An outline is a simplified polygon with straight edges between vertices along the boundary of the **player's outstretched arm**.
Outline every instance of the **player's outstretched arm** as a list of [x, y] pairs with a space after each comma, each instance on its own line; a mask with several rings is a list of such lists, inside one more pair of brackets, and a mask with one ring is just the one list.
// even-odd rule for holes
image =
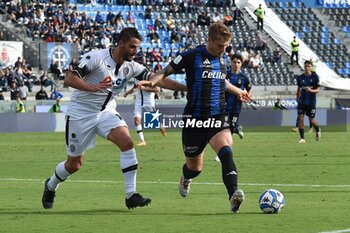
[[187, 86], [175, 81], [168, 78], [167, 77], [175, 72], [171, 66], [169, 65], [168, 65], [163, 69], [154, 74], [152, 73], [150, 76], [149, 81], [141, 81], [137, 84], [140, 86], [149, 86], [153, 87], [154, 86], [158, 86], [167, 89], [178, 91], [187, 91]]
[[187, 86], [180, 83], [176, 81], [175, 81], [167, 78], [162, 80], [158, 83], [158, 86], [166, 89], [177, 91], [187, 91]]
[[240, 101], [245, 102], [251, 102], [252, 100], [249, 95], [249, 93], [245, 90], [240, 89], [233, 85], [227, 80], [226, 79], [226, 83], [227, 91], [231, 93], [236, 95], [239, 99]]
[[130, 94], [133, 94], [137, 89], [138, 88], [134, 87], [129, 90], [125, 92], [123, 96], [126, 97]]
[[106, 88], [112, 87], [111, 86], [112, 84], [111, 79], [106, 79], [101, 82], [102, 83], [94, 84], [90, 84], [81, 79], [78, 74], [74, 72], [68, 71], [64, 81], [64, 86], [67, 86], [84, 91], [88, 91], [93, 92], [99, 91], [104, 92]]

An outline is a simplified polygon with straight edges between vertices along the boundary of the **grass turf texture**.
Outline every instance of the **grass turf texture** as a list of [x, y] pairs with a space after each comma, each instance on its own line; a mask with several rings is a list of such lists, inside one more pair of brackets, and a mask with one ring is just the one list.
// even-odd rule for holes
[[[234, 215], [229, 210], [229, 203], [225, 188], [221, 180], [221, 164], [214, 161], [214, 152], [207, 146], [203, 172], [194, 181], [188, 198], [179, 197], [177, 186], [184, 160], [181, 148], [181, 132], [170, 131], [165, 139], [158, 131], [145, 131], [147, 146], [136, 148], [139, 162], [138, 183], [137, 189], [142, 195], [152, 198], [152, 204], [147, 207], [128, 210], [124, 203], [124, 188], [123, 177], [119, 167], [119, 151], [109, 142], [98, 138], [97, 147], [87, 152], [84, 164], [80, 171], [63, 183], [57, 193], [54, 208], [50, 210], [44, 210], [41, 205], [41, 198], [44, 180], [52, 174], [57, 163], [66, 159], [64, 133], [21, 133], [0, 135], [0, 232], [231, 232], [316, 232], [346, 229], [350, 228], [349, 216], [350, 202], [350, 149], [350, 137], [348, 132], [335, 132], [323, 133], [321, 141], [315, 142], [315, 133], [305, 133], [307, 144], [297, 144], [298, 134], [290, 132], [274, 133], [254, 133], [248, 129], [243, 140], [234, 135], [234, 157], [239, 170], [239, 184], [247, 196], [239, 214]], [[258, 205], [258, 197], [266, 188], [274, 188], [279, 190], [285, 195], [286, 205], [280, 214], [272, 215], [263, 214]], [[136, 141], [136, 134], [131, 133]]]

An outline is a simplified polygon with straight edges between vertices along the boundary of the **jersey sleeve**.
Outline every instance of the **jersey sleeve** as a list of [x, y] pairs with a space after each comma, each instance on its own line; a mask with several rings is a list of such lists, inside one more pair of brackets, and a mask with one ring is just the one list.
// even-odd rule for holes
[[100, 61], [101, 60], [99, 56], [94, 55], [94, 54], [90, 52], [83, 56], [83, 57], [79, 62], [79, 63], [76, 69], [72, 70], [75, 72], [82, 78], [86, 77], [85, 76], [99, 67]]
[[314, 76], [315, 74], [315, 83], [313, 87], [315, 89], [316, 89], [320, 86], [320, 82], [319, 77], [315, 72]]
[[131, 67], [133, 67], [134, 77], [136, 80], [149, 80], [150, 71], [144, 66], [136, 62], [133, 62], [133, 66]]
[[189, 53], [180, 53], [176, 58], [172, 60], [169, 64], [173, 69], [175, 72], [176, 73], [180, 71], [186, 67], [184, 66], [188, 63], [186, 61], [188, 56], [185, 55]]
[[246, 81], [245, 81], [244, 85], [245, 89], [249, 92], [252, 88], [252, 85], [249, 77], [247, 76], [245, 76]]
[[297, 76], [297, 85], [300, 89], [302, 86], [300, 80], [301, 80], [301, 76]]

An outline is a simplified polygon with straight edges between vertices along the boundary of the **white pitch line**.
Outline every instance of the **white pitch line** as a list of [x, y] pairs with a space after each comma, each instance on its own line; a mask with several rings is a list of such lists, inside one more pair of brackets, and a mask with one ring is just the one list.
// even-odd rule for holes
[[[322, 188], [350, 188], [350, 185], [330, 185], [324, 184], [326, 185], [312, 184], [278, 184], [256, 183], [240, 183], [240, 186], [271, 186], [292, 187], [301, 187]], [[124, 181], [118, 181], [98, 180], [68, 180], [65, 182], [86, 183], [124, 183]], [[0, 181], [27, 181], [40, 182], [44, 182], [45, 179], [33, 179], [11, 178], [0, 178]], [[143, 184], [178, 184], [178, 182], [166, 181], [139, 181], [136, 183]], [[198, 185], [222, 185], [222, 183], [210, 182], [193, 182], [193, 184]]]
[[319, 232], [320, 233], [345, 233], [350, 232], [350, 229], [346, 229], [342, 230], [337, 230], [333, 231]]

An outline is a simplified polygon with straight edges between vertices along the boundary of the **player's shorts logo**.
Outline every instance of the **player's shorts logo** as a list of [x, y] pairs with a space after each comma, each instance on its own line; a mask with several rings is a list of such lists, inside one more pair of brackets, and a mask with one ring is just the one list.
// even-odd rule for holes
[[161, 123], [160, 116], [163, 114], [158, 112], [160, 111], [158, 110], [155, 112], [144, 112], [143, 123], [143, 127], [146, 128], [160, 128], [160, 121]]

